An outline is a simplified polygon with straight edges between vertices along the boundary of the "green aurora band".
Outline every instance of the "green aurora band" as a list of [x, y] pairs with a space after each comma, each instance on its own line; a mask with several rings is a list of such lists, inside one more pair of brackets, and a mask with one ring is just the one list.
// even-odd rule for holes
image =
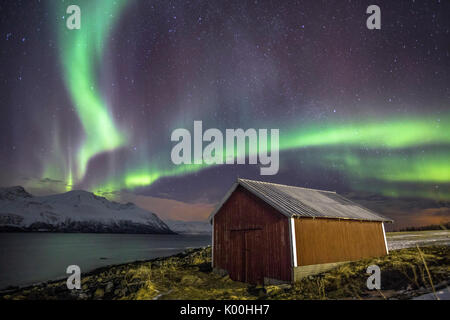
[[[399, 196], [409, 194], [431, 198], [436, 197], [434, 193], [429, 193], [429, 188], [436, 184], [450, 185], [450, 163], [449, 159], [450, 131], [450, 116], [445, 115], [439, 120], [435, 118], [417, 116], [370, 120], [357, 118], [352, 121], [338, 122], [311, 123], [304, 125], [291, 125], [292, 129], [280, 129], [280, 151], [297, 150], [299, 158], [303, 157], [313, 148], [323, 150], [316, 154], [315, 165], [334, 169], [357, 181], [358, 188], [370, 187], [366, 181], [377, 181], [381, 193]], [[78, 4], [82, 9], [82, 30], [68, 30], [65, 25], [65, 20], [58, 21], [59, 39], [61, 46], [61, 59], [65, 82], [84, 132], [84, 137], [75, 154], [57, 156], [44, 171], [44, 177], [60, 176], [62, 169], [67, 191], [83, 180], [90, 159], [101, 153], [115, 150], [125, 145], [127, 141], [126, 133], [120, 131], [112, 116], [112, 112], [99, 91], [97, 75], [104, 52], [107, 36], [125, 6], [126, 0], [100, 0], [94, 1], [81, 0], [68, 3], [55, 0], [57, 12], [65, 12], [66, 7], [71, 4]], [[160, 178], [168, 177], [183, 176], [215, 166], [204, 164], [176, 166], [170, 163], [162, 164], [158, 161], [148, 160], [129, 168], [122, 174], [107, 178], [107, 181], [91, 187], [92, 191], [102, 194], [123, 189], [132, 189], [151, 185]], [[426, 190], [402, 191], [395, 187], [398, 183], [419, 183], [426, 186]], [[362, 150], [382, 151], [378, 156], [360, 155]], [[450, 192], [444, 192], [437, 197], [450, 199]], [[419, 148], [427, 148], [426, 153], [420, 152]], [[407, 157], [402, 154], [406, 150], [410, 150]], [[324, 148], [333, 148], [333, 153]], [[166, 137], [169, 144], [171, 137]]]
[[[376, 181], [384, 183], [386, 187], [378, 191], [386, 195], [421, 195], [426, 198], [450, 199], [450, 192], [430, 192], [429, 189], [437, 184], [450, 184], [450, 153], [448, 149], [450, 142], [450, 116], [439, 120], [421, 117], [416, 118], [373, 121], [369, 123], [362, 121], [337, 124], [323, 124], [310, 125], [301, 129], [280, 132], [280, 151], [284, 151], [296, 149], [300, 157], [308, 152], [309, 148], [318, 148], [322, 151], [315, 155], [314, 164], [327, 168], [333, 168], [343, 173], [348, 177], [356, 181]], [[185, 165], [175, 166], [170, 169], [160, 169], [143, 165], [137, 170], [130, 170], [120, 178], [94, 188], [99, 194], [104, 190], [130, 189], [150, 185], [160, 178], [185, 175], [215, 166], [203, 164], [201, 165]], [[423, 191], [419, 185], [415, 192], [395, 188], [395, 183], [421, 183]], [[373, 152], [369, 155], [361, 155], [361, 150], [382, 151], [378, 153]], [[438, 146], [437, 150], [430, 149], [425, 152], [418, 152], [418, 148], [432, 148]], [[402, 154], [409, 149], [408, 156]], [[332, 152], [326, 148], [335, 147]], [[361, 190], [361, 183], [355, 184]], [[442, 151], [443, 146], [447, 151]], [[340, 150], [336, 151], [337, 146]]]
[[[83, 0], [74, 2], [82, 8], [82, 24], [80, 30], [67, 30], [64, 18], [58, 27], [60, 32], [59, 38], [61, 45], [61, 59], [64, 72], [64, 79], [84, 131], [84, 138], [78, 150], [76, 157], [76, 172], [77, 181], [81, 180], [85, 174], [88, 162], [93, 157], [103, 152], [114, 150], [124, 145], [126, 139], [118, 129], [108, 107], [107, 103], [103, 100], [97, 84], [96, 72], [101, 61], [105, 47], [105, 40], [112, 26], [126, 2], [125, 0], [112, 1], [108, 0], [94, 1]], [[60, 12], [64, 12], [69, 3], [61, 4], [56, 7]]]
[[292, 149], [315, 146], [346, 145], [361, 147], [389, 149], [397, 149], [428, 145], [446, 145], [450, 144], [450, 116], [446, 116], [441, 119], [422, 117], [418, 116], [414, 118], [398, 118], [373, 121], [368, 121], [362, 118], [358, 121], [348, 122], [340, 125], [325, 123], [315, 124], [296, 130], [291, 131], [281, 139], [280, 146], [280, 150]]

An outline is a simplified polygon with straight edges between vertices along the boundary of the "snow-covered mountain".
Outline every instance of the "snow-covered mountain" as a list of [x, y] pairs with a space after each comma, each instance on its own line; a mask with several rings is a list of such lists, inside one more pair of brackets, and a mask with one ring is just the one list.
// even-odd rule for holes
[[92, 193], [84, 191], [71, 191], [66, 193], [47, 196], [34, 196], [26, 192], [24, 187], [18, 187], [0, 188], [0, 231], [40, 231], [73, 232], [119, 233], [170, 234], [174, 232], [155, 214], [142, 209], [132, 203], [122, 204], [110, 201], [103, 197], [96, 196]]
[[191, 221], [171, 220], [165, 220], [166, 223], [174, 232], [182, 234], [211, 234], [212, 230], [212, 228], [211, 224], [207, 221]]

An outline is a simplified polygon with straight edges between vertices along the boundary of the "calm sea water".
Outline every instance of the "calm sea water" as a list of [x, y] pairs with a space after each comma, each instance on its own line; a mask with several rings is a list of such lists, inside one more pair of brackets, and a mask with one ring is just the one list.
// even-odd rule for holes
[[0, 233], [0, 289], [10, 286], [21, 286], [66, 277], [66, 268], [70, 265], [78, 265], [83, 273], [99, 267], [109, 265], [168, 256], [181, 252], [188, 248], [194, 248], [206, 246], [211, 244], [211, 236], [207, 235], [133, 235], [111, 234], [67, 234], [45, 233]]

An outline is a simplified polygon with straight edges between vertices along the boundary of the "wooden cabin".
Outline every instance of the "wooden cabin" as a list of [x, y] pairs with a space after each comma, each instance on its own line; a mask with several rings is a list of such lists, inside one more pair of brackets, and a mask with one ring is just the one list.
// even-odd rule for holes
[[234, 280], [243, 282], [272, 284], [292, 282], [306, 276], [323, 272], [346, 262], [364, 258], [382, 256], [388, 254], [388, 250], [383, 223], [393, 221], [361, 206], [333, 192], [242, 179], [238, 179], [211, 215], [210, 219], [213, 229], [212, 265], [214, 270], [222, 274], [228, 274]]

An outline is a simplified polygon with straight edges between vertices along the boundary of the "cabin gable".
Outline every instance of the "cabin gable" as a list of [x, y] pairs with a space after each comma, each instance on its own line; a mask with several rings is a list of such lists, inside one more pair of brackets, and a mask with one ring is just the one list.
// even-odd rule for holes
[[255, 283], [262, 283], [265, 278], [291, 282], [291, 247], [288, 218], [241, 186], [238, 186], [214, 216], [213, 223], [213, 251], [213, 266], [217, 269], [226, 270], [233, 280]]

